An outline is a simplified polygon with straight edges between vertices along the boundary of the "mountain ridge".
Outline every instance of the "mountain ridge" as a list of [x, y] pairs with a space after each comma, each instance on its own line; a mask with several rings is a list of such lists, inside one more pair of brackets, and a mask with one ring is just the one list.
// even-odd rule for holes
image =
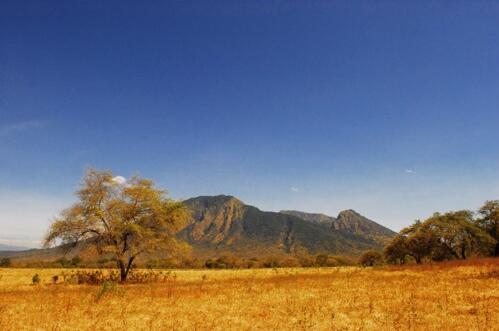
[[[191, 210], [191, 214], [185, 227], [178, 232], [177, 237], [185, 241], [191, 246], [193, 257], [202, 258], [208, 258], [226, 255], [234, 255], [244, 257], [313, 254], [326, 254], [352, 256], [358, 255], [363, 251], [371, 249], [382, 250], [382, 243], [377, 236], [379, 231], [370, 236], [358, 231], [353, 231], [349, 224], [357, 224], [350, 220], [350, 214], [342, 215], [338, 227], [331, 225], [338, 219], [322, 214], [309, 214], [309, 220], [302, 219], [308, 213], [296, 212], [291, 213], [263, 211], [254, 206], [248, 205], [233, 196], [227, 195], [193, 197], [182, 202]], [[44, 259], [62, 254], [63, 250], [53, 248], [49, 250], [40, 249], [8, 254], [13, 257], [33, 258], [38, 256]], [[364, 229], [364, 222], [360, 222], [357, 228]], [[381, 225], [369, 220], [371, 222], [384, 229]], [[319, 219], [318, 223], [313, 221], [314, 217]], [[169, 252], [157, 252], [161, 255]]]
[[[301, 252], [312, 254], [323, 253], [353, 255], [365, 249], [378, 249], [382, 246], [380, 242], [369, 237], [346, 229], [336, 229], [331, 226], [327, 227], [329, 221], [336, 221], [332, 217], [322, 214], [308, 214], [296, 211], [280, 212], [262, 211], [256, 207], [244, 204], [241, 200], [229, 195], [220, 195], [216, 196], [201, 196], [185, 200], [184, 203], [193, 211], [193, 215], [188, 224], [181, 233], [181, 237], [187, 240], [198, 251], [206, 250], [221, 253], [231, 253], [248, 255], [245, 249], [264, 251], [274, 254], [297, 254]], [[304, 215], [311, 215], [308, 220], [303, 219]]]
[[284, 210], [280, 213], [286, 213], [298, 216], [305, 220], [312, 222], [324, 224], [328, 225], [333, 230], [355, 234], [382, 244], [394, 237], [396, 233], [388, 228], [381, 225], [380, 224], [369, 219], [352, 209], [345, 209], [347, 210], [340, 211], [337, 217], [334, 217], [323, 214], [309, 213], [293, 210], [289, 211]]

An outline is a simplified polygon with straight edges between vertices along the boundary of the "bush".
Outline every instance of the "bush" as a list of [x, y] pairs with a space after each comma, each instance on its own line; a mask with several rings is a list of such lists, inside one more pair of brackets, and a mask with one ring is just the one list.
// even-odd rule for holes
[[[120, 273], [116, 270], [105, 271], [97, 270], [93, 271], [89, 270], [79, 270], [69, 273], [71, 274], [62, 274], [64, 283], [75, 285], [79, 284], [96, 285], [101, 285], [107, 282], [112, 283], [120, 282]], [[156, 283], [165, 282], [176, 279], [176, 274], [169, 271], [165, 272], [161, 271], [160, 272], [152, 271], [138, 271], [134, 270], [129, 274], [126, 282], [130, 284], [135, 284]]]
[[55, 259], [55, 263], [59, 264], [60, 266], [65, 268], [70, 266], [70, 261], [64, 257], [63, 257], [61, 258], [60, 258], [56, 260]]
[[41, 280], [39, 275], [38, 274], [34, 274], [36, 275], [33, 275], [32, 279], [32, 283], [33, 285], [37, 285], [40, 284]]
[[71, 261], [71, 265], [74, 266], [75, 266], [79, 265], [82, 261], [82, 259], [78, 256], [76, 256], [72, 258]]
[[362, 254], [359, 258], [358, 263], [359, 264], [364, 267], [369, 266], [381, 265], [383, 262], [383, 258], [382, 254], [376, 251], [367, 251]]
[[8, 258], [3, 258], [1, 259], [0, 260], [0, 267], [10, 267], [11, 265], [11, 260]]

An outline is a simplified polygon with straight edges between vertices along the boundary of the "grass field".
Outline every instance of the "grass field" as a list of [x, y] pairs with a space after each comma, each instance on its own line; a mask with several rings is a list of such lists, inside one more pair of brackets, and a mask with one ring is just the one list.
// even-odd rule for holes
[[[0, 269], [0, 330], [271, 330], [499, 330], [499, 259], [490, 259], [481, 261], [402, 268], [363, 269], [352, 267], [307, 269], [203, 270], [174, 270], [175, 277], [164, 283], [133, 285], [116, 285], [104, 289], [103, 286], [50, 284], [51, 277], [64, 271], [60, 269]], [[35, 286], [31, 285], [31, 278], [36, 272], [41, 276], [42, 284]]]

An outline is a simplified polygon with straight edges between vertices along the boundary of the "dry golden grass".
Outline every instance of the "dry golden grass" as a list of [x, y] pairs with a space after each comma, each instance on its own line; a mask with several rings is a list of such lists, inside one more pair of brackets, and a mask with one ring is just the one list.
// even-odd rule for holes
[[[77, 285], [49, 285], [51, 276], [60, 274], [63, 270], [0, 269], [0, 330], [256, 330], [497, 330], [499, 323], [499, 259], [491, 259], [462, 264], [400, 268], [366, 269], [354, 268], [235, 270], [205, 271], [173, 271], [178, 276], [165, 283], [141, 285], [119, 285], [105, 289], [101, 286]], [[39, 273], [43, 283], [38, 286], [30, 285], [32, 275]]]

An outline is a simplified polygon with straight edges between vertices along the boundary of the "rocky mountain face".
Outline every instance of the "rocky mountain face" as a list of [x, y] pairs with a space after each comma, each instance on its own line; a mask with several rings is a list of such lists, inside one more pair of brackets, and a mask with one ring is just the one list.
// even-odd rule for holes
[[370, 249], [379, 249], [381, 246], [379, 242], [353, 232], [333, 228], [330, 223], [336, 219], [323, 215], [317, 214], [307, 215], [296, 212], [284, 213], [266, 212], [245, 204], [233, 196], [205, 196], [189, 199], [184, 202], [192, 211], [192, 216], [189, 223], [179, 236], [189, 242], [197, 255], [220, 255], [226, 253], [230, 253], [243, 256], [257, 256], [263, 254], [296, 254], [301, 252], [311, 254], [323, 253], [349, 255], [356, 254], [363, 250]]
[[318, 213], [308, 213], [300, 211], [292, 210], [281, 210], [280, 213], [296, 216], [297, 217], [310, 222], [318, 224], [331, 225], [331, 223], [335, 221], [335, 218], [324, 214]]
[[336, 221], [332, 223], [332, 227], [337, 230], [344, 231], [351, 233], [360, 235], [374, 240], [383, 243], [393, 238], [396, 234], [395, 232], [363, 216], [353, 210], [346, 210], [341, 212], [340, 212], [336, 219]]
[[365, 217], [353, 210], [349, 209], [340, 212], [336, 218], [322, 214], [316, 214], [297, 211], [280, 211], [283, 213], [297, 216], [307, 221], [319, 224], [325, 224], [332, 230], [356, 235], [383, 244], [395, 236], [395, 232]]

